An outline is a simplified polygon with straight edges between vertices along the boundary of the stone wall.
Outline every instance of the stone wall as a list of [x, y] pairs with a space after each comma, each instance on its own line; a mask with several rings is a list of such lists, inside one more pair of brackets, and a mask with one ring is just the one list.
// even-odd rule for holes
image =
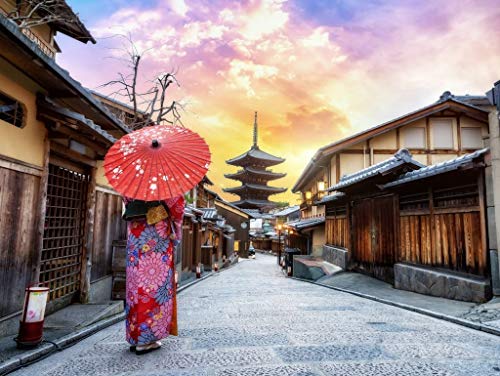
[[323, 245], [323, 253], [322, 258], [326, 261], [330, 263], [338, 266], [345, 270], [347, 269], [348, 259], [348, 252], [345, 248], [336, 247], [328, 245]]
[[480, 303], [485, 302], [491, 297], [491, 288], [489, 280], [478, 278], [467, 277], [449, 272], [413, 265], [398, 263], [394, 265], [394, 284], [395, 288], [443, 298]]

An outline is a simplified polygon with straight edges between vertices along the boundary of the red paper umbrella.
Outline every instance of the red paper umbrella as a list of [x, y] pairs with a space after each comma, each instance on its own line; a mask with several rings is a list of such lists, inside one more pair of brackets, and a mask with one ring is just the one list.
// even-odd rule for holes
[[155, 125], [138, 130], [124, 136], [111, 147], [105, 157], [104, 164], [106, 177], [115, 190], [126, 197], [148, 201], [164, 200], [183, 194], [195, 186], [206, 175], [210, 162], [210, 152], [207, 144], [199, 135], [184, 127]]

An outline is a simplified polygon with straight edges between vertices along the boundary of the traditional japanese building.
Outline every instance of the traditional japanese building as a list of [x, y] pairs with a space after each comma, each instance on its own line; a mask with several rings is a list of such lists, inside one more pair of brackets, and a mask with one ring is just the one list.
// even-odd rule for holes
[[279, 179], [287, 175], [284, 173], [277, 173], [267, 168], [283, 163], [285, 159], [274, 156], [261, 150], [258, 145], [257, 111], [255, 117], [253, 135], [253, 145], [248, 151], [234, 158], [227, 160], [226, 163], [234, 166], [238, 166], [242, 168], [235, 173], [225, 174], [226, 178], [237, 180], [241, 182], [240, 186], [224, 189], [225, 192], [231, 193], [240, 196], [240, 200], [231, 203], [239, 208], [248, 209], [258, 209], [265, 211], [275, 207], [276, 203], [268, 199], [269, 195], [285, 192], [286, 188], [273, 187], [268, 185], [269, 181]]

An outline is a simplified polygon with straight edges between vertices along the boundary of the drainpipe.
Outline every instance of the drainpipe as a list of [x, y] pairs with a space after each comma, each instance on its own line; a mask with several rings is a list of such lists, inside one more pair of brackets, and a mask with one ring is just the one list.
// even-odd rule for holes
[[[491, 162], [491, 180], [486, 182], [486, 186], [490, 197], [487, 201], [487, 214], [490, 232], [489, 237], [489, 241], [493, 291], [494, 295], [500, 295], [500, 264], [498, 254], [498, 240], [500, 240], [500, 123], [499, 119], [500, 113], [500, 80], [494, 84], [494, 88], [487, 93], [490, 103], [497, 107], [489, 113], [489, 135]], [[492, 228], [492, 223], [496, 223], [494, 228]]]

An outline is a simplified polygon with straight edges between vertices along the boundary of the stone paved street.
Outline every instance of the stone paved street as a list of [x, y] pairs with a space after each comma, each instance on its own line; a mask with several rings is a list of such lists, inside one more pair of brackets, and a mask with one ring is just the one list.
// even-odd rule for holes
[[395, 375], [500, 375], [500, 338], [449, 323], [318, 286], [285, 278], [279, 271], [272, 256], [258, 255], [256, 260], [245, 261], [179, 294], [179, 321], [180, 335], [165, 340], [163, 349], [139, 357], [129, 351], [124, 339], [124, 324], [118, 324], [98, 333], [74, 346], [29, 367], [17, 371], [13, 375], [90, 375], [94, 376], [109, 375], [137, 376], [170, 375]]

